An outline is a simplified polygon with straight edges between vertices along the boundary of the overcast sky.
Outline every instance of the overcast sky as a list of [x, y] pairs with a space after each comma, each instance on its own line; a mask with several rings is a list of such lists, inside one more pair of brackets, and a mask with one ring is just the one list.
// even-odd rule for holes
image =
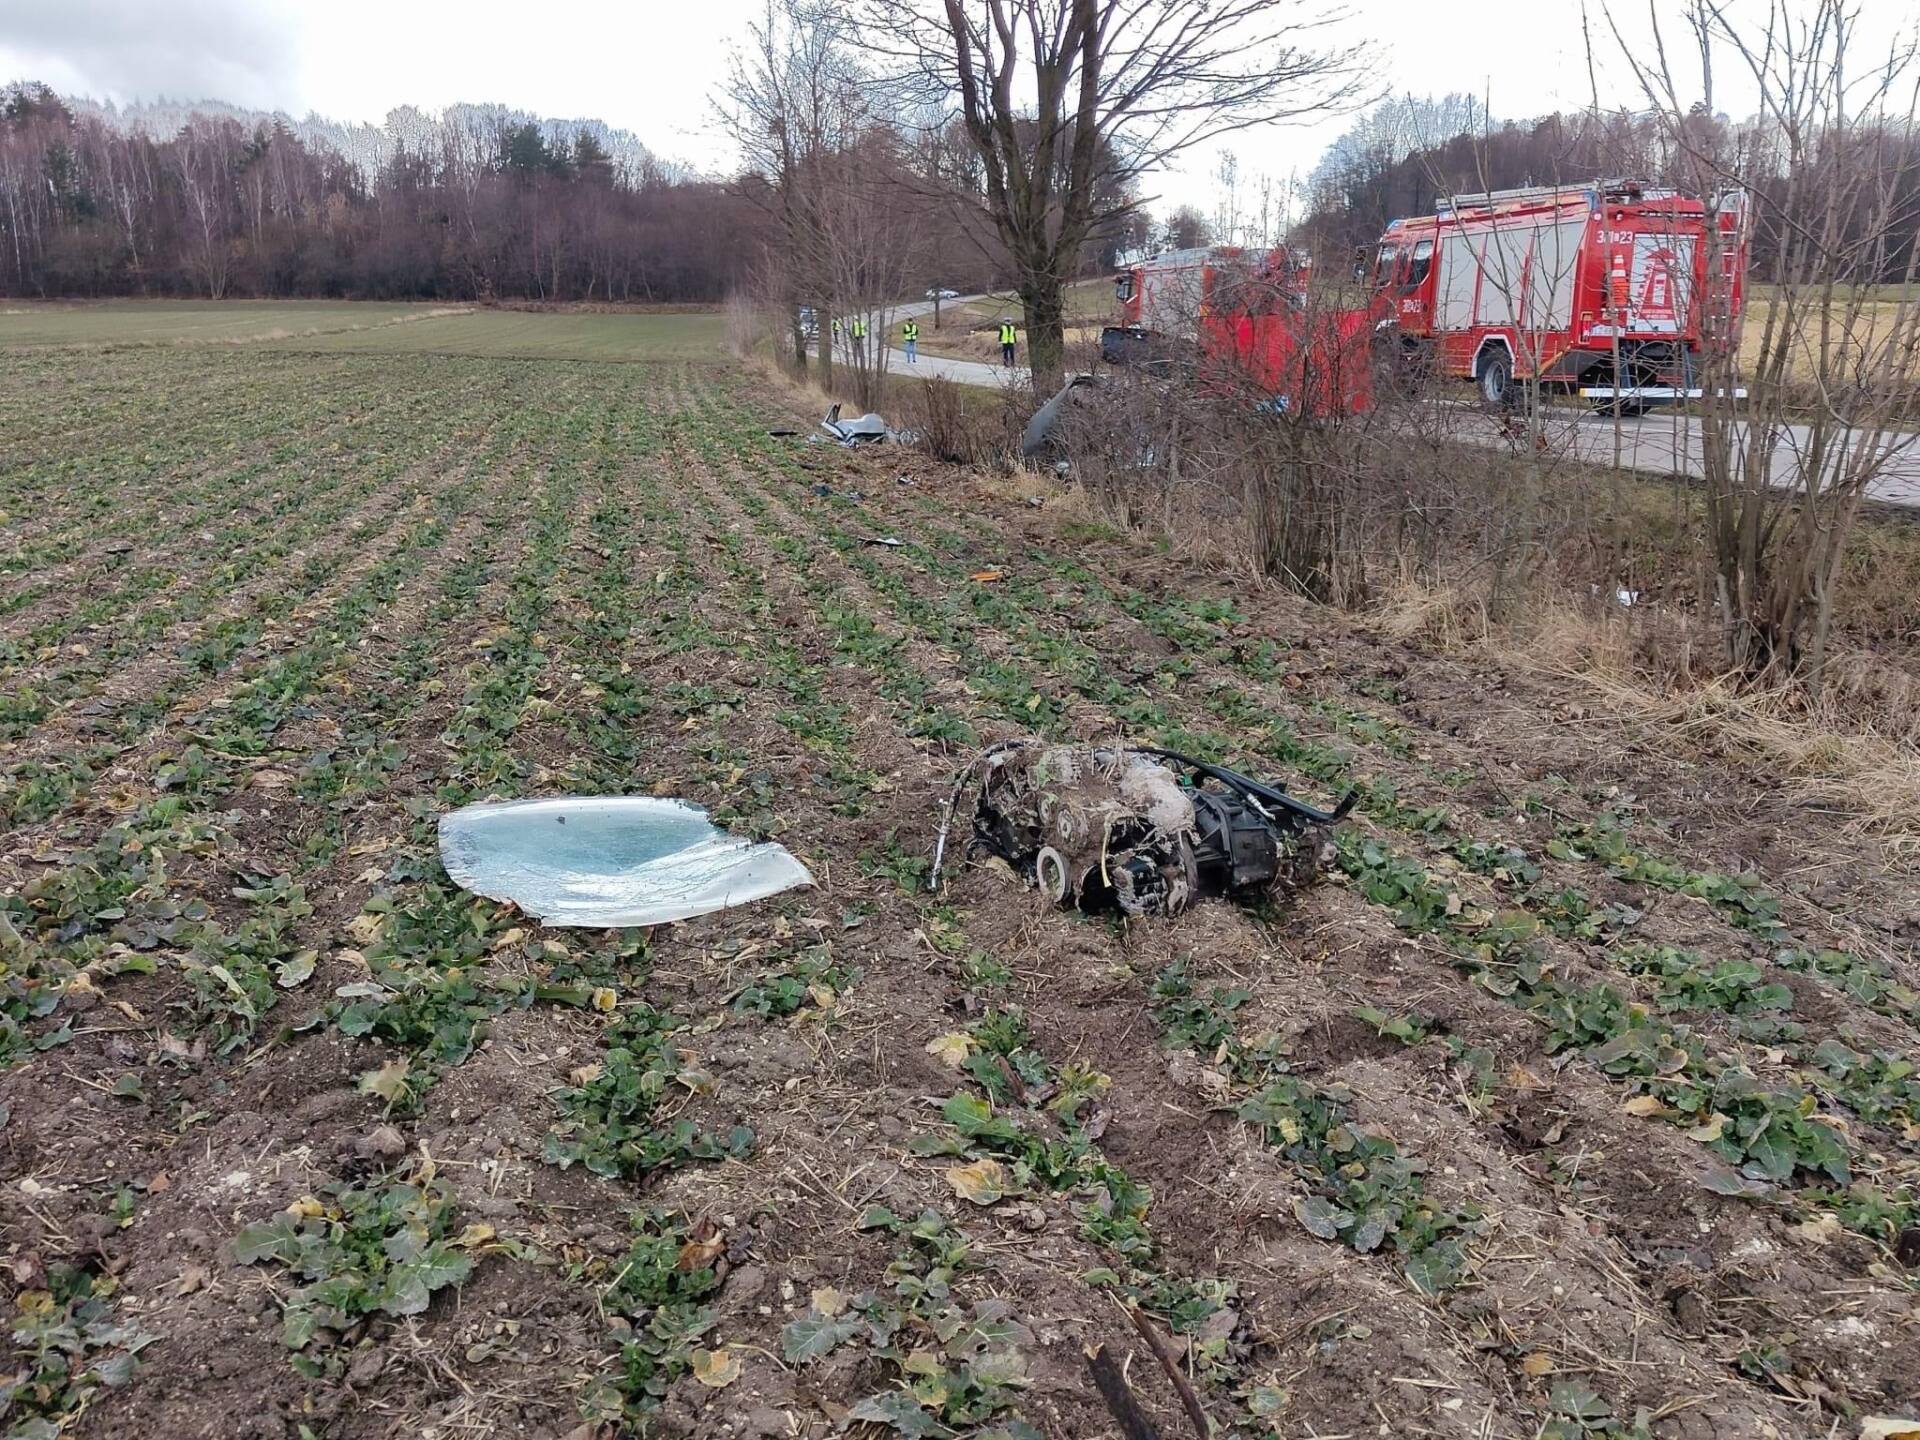
[[[0, 79], [38, 79], [62, 92], [111, 100], [216, 98], [252, 107], [376, 123], [402, 103], [434, 111], [455, 102], [496, 102], [560, 118], [594, 117], [632, 131], [658, 153], [706, 168], [726, 168], [729, 151], [709, 123], [708, 97], [724, 72], [726, 49], [761, 0], [578, 0], [572, 4], [495, 3], [488, 0], [0, 0]], [[1485, 98], [1496, 118], [1519, 118], [1586, 103], [1590, 94], [1578, 0], [1527, 7], [1524, 29], [1513, 10], [1409, 0], [1350, 0], [1351, 18], [1333, 33], [1375, 47], [1371, 74], [1381, 92], [1428, 94], [1467, 89]], [[1243, 176], [1304, 174], [1347, 120], [1334, 118], [1247, 133], [1233, 140]], [[1160, 185], [1163, 203], [1209, 203], [1215, 154], [1196, 155]], [[1908, 0], [1862, 0], [1891, 27]], [[1611, 97], [1616, 103], [1631, 99], [1619, 74]], [[1621, 11], [1644, 16], [1640, 0], [1620, 0]]]

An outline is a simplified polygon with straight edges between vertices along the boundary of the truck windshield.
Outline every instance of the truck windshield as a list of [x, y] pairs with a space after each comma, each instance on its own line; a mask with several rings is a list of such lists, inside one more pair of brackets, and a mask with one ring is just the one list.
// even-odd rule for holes
[[1393, 283], [1395, 267], [1401, 250], [1396, 244], [1383, 244], [1380, 248], [1376, 261], [1374, 280], [1377, 287], [1384, 287]]
[[1420, 239], [1413, 247], [1411, 265], [1405, 282], [1412, 287], [1422, 283], [1431, 271], [1434, 242], [1430, 239]]

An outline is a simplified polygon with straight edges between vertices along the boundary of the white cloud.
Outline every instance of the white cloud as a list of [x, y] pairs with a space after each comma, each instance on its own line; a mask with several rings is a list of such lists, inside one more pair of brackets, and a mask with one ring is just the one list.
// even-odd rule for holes
[[10, 0], [0, 15], [0, 66], [7, 78], [40, 79], [63, 91], [121, 100], [138, 96], [228, 100], [239, 104], [271, 108], [293, 83], [295, 36], [275, 9], [242, 0], [58, 0]]
[[[762, 0], [587, 0], [566, 6], [531, 6], [520, 0], [236, 0], [5, 0], [0, 12], [0, 78], [42, 78], [60, 90], [112, 98], [219, 98], [254, 107], [378, 124], [397, 105], [436, 110], [457, 102], [493, 102], [563, 118], [593, 117], [634, 132], [655, 152], [714, 169], [726, 165], [729, 149], [711, 124], [710, 98], [725, 73], [728, 48]], [[1328, 38], [1374, 46], [1373, 72], [1382, 93], [1474, 92], [1498, 118], [1523, 118], [1588, 103], [1590, 92], [1580, 6], [1535, 5], [1520, 24], [1489, 11], [1435, 8], [1425, 0], [1352, 0], [1351, 14]], [[1243, 177], [1304, 175], [1350, 117], [1329, 116], [1245, 133], [1232, 139]], [[1217, 148], [1194, 154], [1158, 186], [1164, 203], [1210, 203]], [[1603, 104], [1632, 104], [1637, 94], [1597, 5], [1592, 11]], [[1645, 47], [1645, 11], [1619, 0], [1630, 43]], [[1890, 32], [1896, 7], [1872, 0], [1865, 20]]]

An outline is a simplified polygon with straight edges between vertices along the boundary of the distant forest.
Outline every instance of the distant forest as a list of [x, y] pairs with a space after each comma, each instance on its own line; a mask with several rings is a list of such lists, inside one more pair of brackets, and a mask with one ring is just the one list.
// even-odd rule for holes
[[[436, 117], [403, 106], [380, 127], [265, 115], [213, 102], [145, 104], [123, 111], [65, 99], [39, 84], [0, 88], [0, 294], [30, 297], [323, 297], [478, 301], [715, 302], [763, 275], [777, 241], [778, 192], [752, 172], [723, 182], [660, 161], [633, 135], [590, 120], [549, 120], [497, 106], [457, 106]], [[1344, 270], [1396, 217], [1429, 213], [1444, 194], [1612, 175], [1662, 179], [1672, 166], [1671, 139], [1644, 117], [1566, 113], [1518, 123], [1491, 120], [1469, 95], [1391, 100], [1363, 114], [1329, 148], [1304, 186], [1289, 242]], [[870, 208], [900, 207], [879, 222], [921, 230], [911, 282], [981, 288], [1004, 279], [997, 241], [948, 202], [978, 188], [963, 135], [933, 134], [912, 140], [882, 125], [849, 144]], [[1138, 209], [1121, 213], [1080, 258], [1081, 274], [1109, 271], [1121, 253], [1208, 243], [1272, 244], [1267, 198], [1247, 208], [1227, 171], [1214, 215], [1184, 205], [1156, 226]], [[1903, 274], [1920, 228], [1920, 137], [1880, 135], [1875, 143], [1905, 153], [1888, 171], [1904, 194], [1884, 243], [1888, 279]], [[1765, 128], [1701, 115], [1691, 123], [1721, 130], [1759, 163], [1758, 204], [1769, 204], [1768, 154], [1779, 142]], [[1754, 235], [1755, 278], [1769, 277], [1772, 238], [1763, 224]]]
[[547, 122], [496, 107], [459, 107], [436, 119], [403, 110], [387, 128], [328, 126], [255, 116], [223, 106], [152, 108], [132, 115], [69, 104], [44, 85], [15, 84], [0, 92], [0, 294], [48, 297], [157, 296], [707, 302], [724, 298], [756, 260], [767, 218], [751, 187], [691, 177], [654, 159], [633, 137], [591, 122]]

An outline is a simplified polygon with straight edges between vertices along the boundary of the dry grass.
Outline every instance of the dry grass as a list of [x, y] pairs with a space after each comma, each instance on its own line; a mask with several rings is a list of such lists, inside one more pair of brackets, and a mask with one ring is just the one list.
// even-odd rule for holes
[[1483, 595], [1467, 587], [1429, 584], [1404, 575], [1369, 613], [1372, 626], [1390, 637], [1470, 659], [1496, 661], [1575, 685], [1596, 699], [1611, 718], [1624, 725], [1658, 732], [1660, 745], [1683, 745], [1776, 778], [1805, 804], [1846, 810], [1851, 828], [1881, 840], [1891, 858], [1920, 861], [1920, 721], [1914, 676], [1866, 651], [1848, 651], [1831, 662], [1827, 687], [1815, 697], [1795, 688], [1755, 689], [1701, 667], [1716, 650], [1688, 617], [1635, 613], [1601, 602], [1584, 606], [1543, 593], [1522, 619], [1495, 620]]
[[[1804, 381], [1813, 378], [1816, 354], [1838, 355], [1841, 364], [1855, 363], [1862, 352], [1873, 346], [1885, 344], [1889, 335], [1911, 315], [1911, 302], [1890, 298], [1861, 300], [1857, 314], [1847, 312], [1849, 301], [1844, 295], [1836, 301], [1826, 334], [1821, 336], [1815, 316], [1809, 315], [1803, 329], [1807, 332], [1796, 337], [1791, 363], [1793, 378]], [[1740, 355], [1743, 372], [1750, 372], [1758, 357], [1774, 302], [1764, 291], [1749, 300], [1742, 321]]]
[[[978, 322], [970, 329], [961, 329], [950, 323], [937, 334], [923, 324], [919, 345], [923, 354], [995, 364], [1000, 362], [1000, 349], [997, 337], [997, 321]], [[1074, 358], [1070, 363], [1071, 368], [1087, 369], [1097, 357], [1101, 326], [1069, 325], [1063, 333], [1069, 352]], [[1019, 346], [1023, 356], [1027, 348], [1028, 337], [1023, 325], [1019, 327]], [[901, 344], [896, 328], [892, 343]], [[1012, 317], [1019, 326], [1020, 318], [1016, 309]]]
[[802, 376], [780, 363], [763, 348], [753, 352], [750, 358], [751, 368], [792, 407], [804, 411], [819, 409], [822, 413], [835, 399], [817, 381], [817, 371], [811, 368]]
[[1376, 628], [1392, 639], [1415, 642], [1445, 653], [1467, 652], [1487, 645], [1492, 637], [1492, 625], [1483, 596], [1461, 586], [1430, 583], [1405, 575], [1380, 600], [1371, 615]]
[[[949, 457], [957, 455], [974, 465], [995, 469], [1012, 464], [1021, 431], [1032, 410], [1031, 397], [1024, 388], [1002, 391], [938, 381], [893, 370], [883, 377], [877, 412], [898, 428], [921, 430], [940, 442]], [[833, 403], [841, 403], [849, 415], [865, 409], [852, 400], [851, 369], [836, 365], [832, 388], [822, 383], [817, 365], [800, 375], [774, 358], [770, 346], [762, 345], [749, 357], [749, 365], [777, 391], [788, 407], [822, 416]]]
[[1688, 689], [1663, 691], [1605, 671], [1565, 672], [1583, 681], [1620, 714], [1708, 752], [1778, 776], [1784, 785], [1808, 804], [1842, 808], [1852, 816], [1852, 827], [1885, 841], [1891, 856], [1920, 859], [1920, 747], [1911, 736], [1885, 731], [1827, 700], [1812, 700], [1788, 690], [1746, 691], [1722, 677]]
[[[1897, 352], [1910, 344], [1917, 300], [1909, 287], [1888, 285], [1857, 296], [1842, 289], [1823, 312], [1817, 296], [1802, 296], [1796, 316], [1783, 321], [1792, 327], [1782, 382], [1796, 406], [1817, 410], [1825, 408], [1821, 385], [1845, 388], [1872, 374], [1877, 384], [1893, 379], [1900, 412], [1911, 416], [1920, 412], [1920, 388], [1909, 361], [1903, 368]], [[1754, 377], [1766, 369], [1760, 362], [1768, 325], [1781, 303], [1771, 287], [1760, 287], [1748, 302], [1741, 329], [1739, 363], [1743, 376]]]
[[1000, 501], [1045, 509], [1066, 525], [1103, 538], [1117, 538], [1123, 533], [1105, 518], [1082, 487], [1045, 472], [1015, 467], [1004, 474], [980, 476], [978, 482], [984, 492]]
[[[763, 344], [746, 357], [753, 371], [768, 382], [788, 405], [803, 412], [821, 416], [835, 403], [843, 405], [843, 414], [857, 414], [865, 409], [854, 400], [853, 372], [849, 366], [837, 365], [834, 369], [832, 387], [822, 383], [819, 365], [811, 364], [803, 374], [774, 358], [770, 346]], [[879, 413], [898, 425], [904, 386], [911, 382], [891, 373], [884, 380]]]

